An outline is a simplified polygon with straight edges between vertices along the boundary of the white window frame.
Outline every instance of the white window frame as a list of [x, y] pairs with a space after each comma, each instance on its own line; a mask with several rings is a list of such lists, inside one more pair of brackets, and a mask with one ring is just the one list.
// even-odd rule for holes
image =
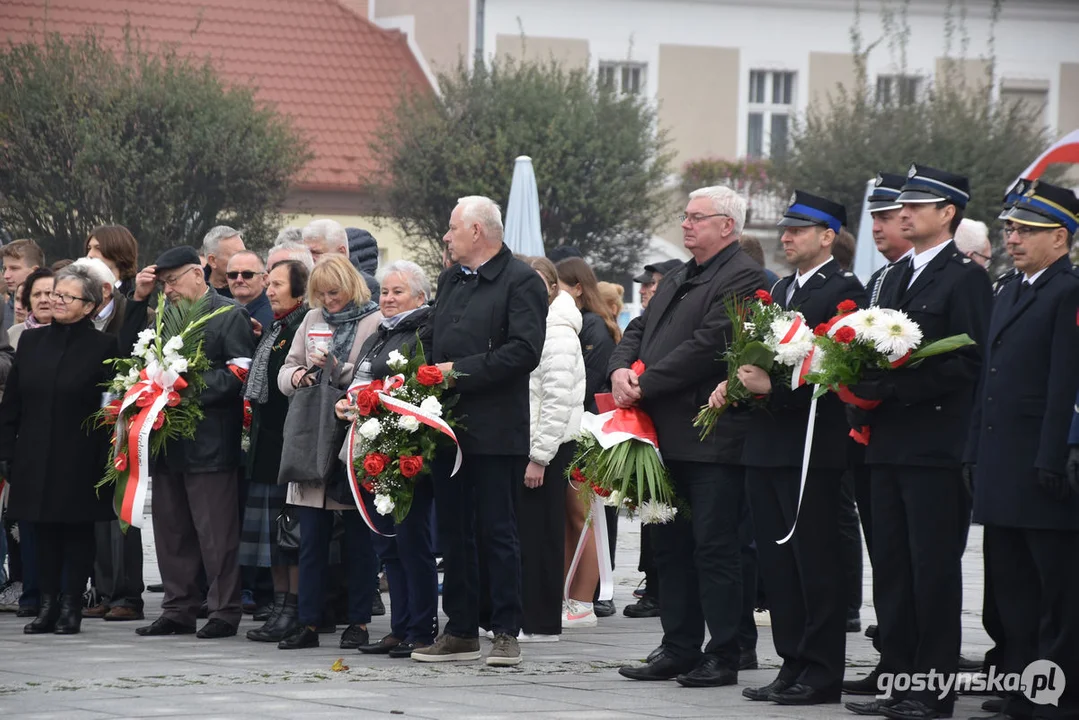
[[[606, 86], [605, 76], [610, 72], [613, 80], [613, 88], [618, 95], [642, 95], [646, 92], [647, 76], [647, 63], [627, 61], [605, 61], [601, 60], [598, 64], [597, 71], [597, 83], [601, 88]], [[637, 89], [627, 89], [627, 83], [632, 84], [632, 75], [635, 71], [637, 75]]]
[[[750, 70], [747, 82], [747, 92], [746, 137], [746, 156], [754, 158], [768, 158], [773, 156], [772, 134], [773, 116], [786, 116], [788, 144], [792, 118], [797, 108], [797, 94], [798, 74], [796, 70], [760, 68]], [[757, 114], [762, 116], [761, 124], [760, 153], [753, 152], [753, 132], [751, 128], [751, 117]], [[786, 98], [790, 102], [776, 101], [775, 97], [776, 83], [778, 79], [789, 84], [789, 93]], [[758, 79], [763, 74], [764, 80], [763, 93], [759, 98], [755, 91]]]

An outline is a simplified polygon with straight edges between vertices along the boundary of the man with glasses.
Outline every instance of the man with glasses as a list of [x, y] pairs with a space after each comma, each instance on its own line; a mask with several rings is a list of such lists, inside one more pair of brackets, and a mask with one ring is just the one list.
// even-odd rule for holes
[[227, 305], [235, 308], [210, 320], [204, 327], [203, 350], [212, 367], [201, 375], [206, 385], [198, 400], [204, 416], [193, 439], [170, 440], [161, 453], [150, 461], [153, 486], [152, 506], [157, 554], [164, 590], [161, 616], [150, 625], [135, 630], [141, 636], [193, 634], [201, 599], [199, 584], [200, 566], [205, 568], [209, 621], [198, 632], [198, 638], [220, 638], [234, 635], [241, 616], [241, 576], [238, 562], [239, 530], [238, 478], [243, 410], [240, 380], [226, 367], [229, 360], [252, 357], [255, 343], [247, 313], [207, 285], [196, 249], [183, 246], [162, 252], [156, 263], [138, 272], [120, 346], [131, 347], [138, 332], [149, 324], [149, 305], [155, 286], [159, 286], [170, 304], [205, 300], [207, 312]]
[[227, 268], [232, 255], [245, 249], [244, 243], [239, 231], [227, 225], [220, 225], [212, 228], [204, 238], [202, 246], [202, 254], [205, 258], [204, 277], [207, 283], [219, 294], [227, 298], [232, 296], [226, 276]]
[[988, 234], [988, 227], [982, 222], [964, 218], [955, 232], [955, 244], [961, 252], [982, 268], [987, 270], [992, 260], [992, 248]]
[[250, 316], [264, 328], [269, 328], [273, 321], [273, 313], [265, 291], [265, 267], [262, 260], [256, 252], [244, 250], [233, 255], [229, 261], [226, 276], [232, 297], [245, 308]]
[[[996, 673], [1021, 673], [1033, 660], [1053, 660], [1063, 671], [1058, 683], [1068, 682], [1052, 717], [1079, 717], [1079, 696], [1073, 679], [1079, 678], [1079, 524], [1079, 482], [1069, 482], [1066, 475], [1069, 431], [1079, 378], [1079, 279], [1068, 256], [1079, 221], [1079, 200], [1071, 190], [1034, 180], [1005, 216], [1006, 247], [1019, 276], [1004, 286], [994, 300], [976, 406], [965, 456], [965, 472], [974, 485], [974, 520], [984, 525], [986, 590], [991, 590], [1006, 644], [996, 661]], [[1041, 709], [1020, 693], [1008, 694], [1002, 712], [1006, 717], [1029, 718]]]

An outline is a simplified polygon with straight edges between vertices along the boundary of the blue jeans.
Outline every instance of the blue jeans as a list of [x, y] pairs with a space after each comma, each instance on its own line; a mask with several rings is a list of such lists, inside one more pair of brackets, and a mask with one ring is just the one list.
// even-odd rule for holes
[[[308, 507], [297, 507], [301, 530], [299, 556], [299, 619], [302, 625], [321, 626], [324, 612], [330, 548], [335, 511]], [[370, 623], [372, 604], [376, 587], [374, 581], [377, 571], [377, 562], [372, 545], [370, 532], [356, 511], [343, 511], [345, 554], [344, 560], [348, 599], [348, 622], [353, 625]]]

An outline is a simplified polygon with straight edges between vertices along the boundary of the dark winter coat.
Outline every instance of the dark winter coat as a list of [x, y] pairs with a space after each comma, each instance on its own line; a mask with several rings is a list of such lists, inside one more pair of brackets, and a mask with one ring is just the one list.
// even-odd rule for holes
[[75, 324], [54, 324], [23, 332], [0, 408], [0, 458], [10, 462], [11, 488], [8, 511], [11, 518], [35, 522], [69, 523], [114, 520], [110, 491], [95, 492], [95, 485], [102, 479], [108, 456], [109, 432], [104, 428], [92, 428], [88, 418], [101, 408], [104, 385], [113, 375], [104, 361], [117, 355], [117, 338], [95, 330], [89, 317]]
[[424, 306], [417, 309], [400, 321], [398, 325], [391, 330], [380, 325], [376, 331], [367, 337], [361, 348], [357, 368], [357, 375], [366, 363], [370, 363], [367, 372], [372, 379], [381, 379], [393, 374], [387, 363], [390, 352], [397, 350], [412, 358], [418, 334], [426, 357], [430, 356], [433, 329], [431, 325], [432, 307]]
[[355, 228], [346, 228], [349, 258], [351, 262], [361, 274], [371, 292], [373, 298], [377, 299], [380, 294], [380, 286], [375, 277], [379, 262], [379, 250], [376, 239], [366, 230]]
[[609, 391], [607, 366], [615, 346], [615, 342], [602, 318], [595, 313], [586, 310], [582, 312], [583, 327], [579, 335], [581, 343], [586, 375], [585, 409], [593, 413], [598, 412], [594, 398], [595, 394]]

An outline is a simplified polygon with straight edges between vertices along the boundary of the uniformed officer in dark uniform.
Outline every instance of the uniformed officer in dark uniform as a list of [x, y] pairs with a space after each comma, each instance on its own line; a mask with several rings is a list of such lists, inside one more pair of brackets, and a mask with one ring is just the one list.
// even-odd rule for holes
[[[1002, 203], [1002, 209], [997, 219], [1001, 221], [1006, 221], [1009, 212], [1014, 205], [1017, 199], [1023, 196], [1030, 184], [1029, 180], [1021, 177], [1008, 191]], [[1019, 271], [1013, 267], [999, 277], [993, 285], [994, 295], [998, 294], [1003, 286], [1020, 275]], [[1006, 236], [1004, 239], [1006, 244]]]
[[[962, 593], [961, 557], [970, 518], [969, 498], [961, 480], [961, 467], [993, 295], [987, 273], [958, 250], [952, 239], [970, 195], [967, 178], [929, 167], [912, 165], [899, 198], [901, 232], [912, 241], [914, 252], [908, 261], [895, 265], [881, 284], [879, 305], [904, 311], [921, 327], [924, 342], [965, 333], [978, 344], [932, 358], [914, 368], [869, 372], [850, 389], [856, 396], [882, 402], [867, 418], [873, 433], [865, 455], [872, 474], [874, 593], [883, 656], [894, 673], [956, 673], [959, 654]], [[937, 690], [924, 689], [865, 704], [847, 704], [853, 712], [909, 720], [951, 715], [955, 691], [939, 699]]]
[[965, 459], [974, 484], [974, 520], [984, 525], [986, 584], [992, 587], [1007, 646], [997, 659], [997, 673], [1021, 673], [1033, 660], [1046, 659], [1058, 663], [1068, 683], [1057, 707], [1033, 703], [1023, 694], [1008, 695], [1002, 711], [1009, 717], [1079, 717], [1079, 661], [1079, 497], [1066, 478], [1069, 432], [1079, 378], [1079, 281], [1068, 256], [1074, 234], [1079, 228], [1079, 199], [1069, 190], [1034, 180], [1006, 215], [1006, 247], [1020, 276], [1005, 285], [994, 300], [984, 364]]
[[1073, 492], [1079, 495], [1079, 394], [1077, 394], [1073, 413], [1073, 417], [1068, 441], [1070, 446], [1067, 468], [1068, 480]]
[[[760, 571], [769, 603], [775, 648], [783, 661], [777, 678], [764, 687], [744, 689], [743, 696], [751, 700], [768, 700], [789, 706], [839, 702], [845, 662], [846, 589], [839, 523], [841, 482], [847, 463], [848, 429], [840, 400], [830, 393], [818, 401], [809, 472], [798, 513], [801, 471], [813, 386], [805, 384], [793, 391], [791, 367], [779, 366], [772, 377], [760, 368], [748, 365], [739, 368], [738, 376], [752, 393], [768, 393], [767, 405], [753, 411], [742, 456], [756, 535]], [[785, 229], [781, 240], [786, 258], [798, 271], [778, 281], [772, 292], [774, 302], [786, 309], [800, 309], [811, 328], [832, 318], [843, 300], [866, 305], [865, 289], [853, 274], [842, 270], [832, 255], [832, 246], [841, 227], [847, 222], [843, 205], [799, 190], [779, 223]], [[776, 544], [794, 526], [796, 515], [798, 524], [793, 539], [782, 545]]]
[[[907, 259], [913, 251], [911, 241], [901, 233], [899, 216], [902, 206], [897, 200], [907, 179], [905, 175], [881, 172], [875, 179], [874, 188], [867, 201], [872, 220], [872, 234], [877, 249], [889, 262], [875, 271], [866, 286], [870, 306], [878, 303], [883, 281], [899, 262]], [[873, 567], [873, 529], [871, 505], [871, 472], [865, 461], [865, 447], [849, 440], [848, 455], [859, 515], [871, 565]], [[880, 693], [878, 678], [881, 672], [887, 672], [887, 664], [882, 657], [872, 672], [862, 678], [844, 681], [843, 691], [850, 694], [875, 695]], [[866, 633], [877, 650], [881, 650], [877, 625], [870, 625]]]

